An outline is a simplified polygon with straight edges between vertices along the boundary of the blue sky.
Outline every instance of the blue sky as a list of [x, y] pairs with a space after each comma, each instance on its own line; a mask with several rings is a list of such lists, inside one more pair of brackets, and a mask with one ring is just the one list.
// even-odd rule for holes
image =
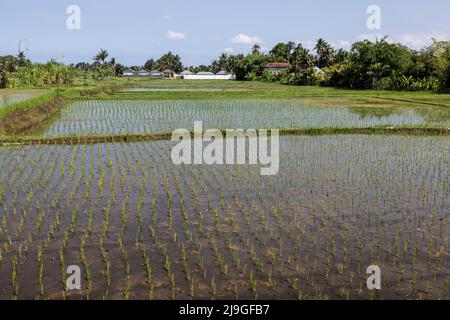
[[[418, 48], [425, 45], [432, 36], [445, 40], [450, 38], [450, 0], [413, 1], [399, 0], [347, 0], [343, 1], [327, 0], [221, 0], [130, 0], [126, 1], [106, 0], [20, 0], [8, 1], [0, 0], [0, 55], [17, 53], [18, 42], [22, 39], [28, 39], [30, 51], [26, 54], [34, 61], [46, 61], [51, 58], [62, 59], [66, 63], [89, 61], [99, 48], [106, 48], [119, 62], [129, 65], [142, 65], [150, 57], [156, 58], [170, 50], [181, 55], [185, 65], [198, 64], [209, 64], [213, 58], [225, 51], [236, 53], [248, 52], [253, 42], [259, 42], [263, 48], [270, 48], [279, 41], [302, 41], [308, 48], [316, 38], [323, 37], [337, 46], [346, 47], [350, 43], [362, 38], [372, 38], [378, 35], [389, 35], [393, 40]], [[367, 28], [367, 7], [374, 4], [381, 8], [381, 31], [372, 31]], [[66, 10], [69, 5], [78, 5], [81, 10], [81, 30], [69, 30], [66, 26], [67, 15]]]

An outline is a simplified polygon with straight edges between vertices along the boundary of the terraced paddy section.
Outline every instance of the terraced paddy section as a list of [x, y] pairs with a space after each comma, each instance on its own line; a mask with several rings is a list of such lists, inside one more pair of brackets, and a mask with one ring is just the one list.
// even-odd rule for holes
[[[350, 298], [397, 299], [449, 299], [450, 261], [449, 239], [450, 233], [449, 167], [450, 145], [448, 137], [404, 136], [329, 135], [281, 137], [280, 172], [274, 177], [262, 177], [258, 166], [243, 165], [211, 166], [175, 166], [169, 158], [174, 143], [166, 141], [13, 147], [0, 147], [0, 257], [0, 298], [39, 299], [80, 298], [103, 299], [179, 299], [192, 297], [202, 299], [265, 299], [343, 299]], [[68, 265], [79, 265], [83, 273], [81, 291], [65, 291], [66, 269]], [[367, 266], [378, 264], [382, 271], [382, 290], [370, 291], [366, 289]]]
[[170, 131], [180, 128], [190, 129], [194, 127], [194, 121], [203, 121], [203, 128], [253, 128], [257, 129], [266, 128], [324, 128], [388, 126], [427, 126], [448, 128], [450, 123], [450, 109], [445, 107], [425, 106], [414, 108], [391, 108], [327, 106], [320, 107], [305, 104], [299, 101], [245, 100], [171, 100], [158, 101], [144, 100], [84, 100], [70, 103], [65, 106], [59, 116], [32, 133], [44, 136], [68, 135], [111, 134], [142, 133], [156, 133]]
[[46, 92], [42, 90], [23, 90], [5, 89], [1, 89], [0, 92], [0, 108], [30, 99], [31, 98], [36, 97]]
[[119, 92], [152, 92], [238, 92], [243, 90], [232, 89], [228, 89], [208, 88], [191, 88], [187, 87], [171, 88], [157, 88], [159, 87], [152, 88], [139, 87], [135, 88], [130, 88], [124, 89], [120, 91]]

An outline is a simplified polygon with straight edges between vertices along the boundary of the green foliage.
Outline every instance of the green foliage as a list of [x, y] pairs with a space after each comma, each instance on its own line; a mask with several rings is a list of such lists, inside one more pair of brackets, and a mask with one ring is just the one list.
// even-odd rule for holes
[[179, 55], [175, 55], [171, 52], [170, 51], [166, 54], [165, 54], [156, 61], [153, 66], [154, 69], [162, 70], [169, 69], [174, 71], [178, 73], [182, 71], [183, 70], [183, 66], [181, 61], [181, 57]]
[[[331, 45], [322, 39], [318, 39], [315, 48], [315, 55], [301, 45], [293, 42], [275, 44], [268, 54], [261, 53], [257, 47], [253, 48], [251, 54], [231, 56], [222, 55], [219, 60], [213, 62], [212, 69], [215, 71], [225, 66], [236, 74], [237, 80], [257, 80], [292, 85], [317, 85], [355, 89], [418, 91], [436, 91], [450, 86], [450, 42], [442, 42], [434, 41], [433, 45], [420, 51], [414, 51], [403, 45], [389, 42], [386, 37], [374, 42], [367, 40], [354, 43], [350, 51], [342, 49], [334, 50]], [[264, 67], [269, 62], [288, 62], [291, 66], [288, 71], [278, 72], [264, 72]]]
[[438, 77], [442, 84], [444, 88], [450, 88], [450, 41], [443, 42], [445, 41], [440, 42], [435, 39], [432, 47], [436, 57], [437, 71]]
[[70, 67], [65, 65], [53, 62], [49, 62], [45, 64], [35, 64], [29, 67], [24, 67], [20, 68], [17, 74], [17, 80], [19, 85], [37, 87], [51, 85], [66, 85], [72, 83], [76, 75], [76, 71]]
[[145, 69], [148, 71], [152, 71], [153, 70], [155, 65], [155, 61], [152, 59], [150, 59], [145, 63], [144, 68]]
[[94, 56], [93, 60], [95, 61], [102, 62], [100, 63], [104, 64], [109, 55], [108, 51], [104, 49], [100, 49], [100, 51]]
[[325, 75], [321, 84], [327, 86], [361, 89], [416, 91], [436, 91], [445, 85], [445, 64], [446, 58], [441, 58], [442, 64], [439, 64], [439, 52], [445, 56], [442, 45], [435, 45], [420, 51], [414, 51], [402, 45], [390, 43], [385, 38], [374, 42], [366, 40], [355, 43], [348, 55], [342, 52], [337, 55], [337, 63], [324, 69]]
[[333, 62], [335, 58], [335, 52], [334, 50], [329, 43], [328, 43], [323, 39], [321, 38], [317, 40], [317, 42], [315, 48], [317, 55], [316, 57], [317, 65], [320, 68], [327, 67], [333, 64]]
[[7, 86], [8, 82], [8, 81], [5, 70], [3, 69], [1, 65], [0, 66], [0, 88], [5, 88]]
[[269, 53], [273, 62], [288, 62], [290, 57], [296, 46], [294, 42], [290, 42], [286, 43], [279, 43], [273, 47], [271, 51]]
[[265, 66], [269, 61], [267, 56], [255, 51], [255, 52], [246, 56], [240, 55], [234, 57], [235, 61], [235, 65], [233, 67], [233, 71], [236, 75], [237, 80], [258, 80], [263, 74]]

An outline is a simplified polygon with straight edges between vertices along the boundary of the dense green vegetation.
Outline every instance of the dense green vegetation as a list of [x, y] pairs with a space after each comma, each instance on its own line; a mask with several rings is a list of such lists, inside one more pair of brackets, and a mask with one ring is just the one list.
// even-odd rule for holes
[[[373, 42], [366, 40], [354, 43], [350, 51], [333, 49], [325, 40], [319, 39], [315, 48], [315, 55], [301, 45], [293, 42], [279, 43], [267, 54], [261, 53], [257, 45], [249, 55], [223, 56], [215, 63], [236, 73], [238, 79], [245, 80], [262, 80], [294, 85], [317, 85], [355, 89], [396, 90], [421, 91], [423, 90], [434, 91], [450, 87], [450, 42], [441, 42], [435, 41], [433, 45], [420, 51], [412, 50], [400, 44], [390, 43], [386, 38]], [[264, 67], [269, 62], [285, 62], [290, 64], [289, 70], [281, 72], [265, 72]]]

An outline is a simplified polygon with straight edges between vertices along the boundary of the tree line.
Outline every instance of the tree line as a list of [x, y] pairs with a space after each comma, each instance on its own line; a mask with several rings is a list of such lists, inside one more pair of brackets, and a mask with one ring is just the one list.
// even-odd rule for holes
[[[389, 42], [386, 37], [373, 42], [368, 40], [355, 42], [349, 50], [336, 49], [324, 39], [318, 39], [313, 50], [306, 48], [300, 43], [290, 42], [277, 44], [267, 53], [262, 52], [259, 45], [254, 45], [249, 54], [222, 54], [208, 65], [184, 66], [180, 56], [169, 51], [158, 59], [150, 59], [142, 66], [129, 66], [136, 71], [143, 69], [150, 71], [170, 69], [178, 73], [186, 69], [195, 72], [204, 71], [217, 72], [223, 70], [234, 73], [237, 79], [244, 81], [248, 80], [273, 82], [290, 85], [315, 85], [355, 89], [427, 91], [445, 90], [450, 88], [450, 42], [433, 40], [431, 45], [421, 50], [414, 50], [400, 44]], [[75, 71], [99, 80], [109, 77], [121, 76], [127, 67], [117, 62], [115, 58], [109, 59], [109, 50], [101, 49], [93, 58], [93, 63], [82, 62], [68, 66], [52, 61], [46, 64], [33, 64], [21, 53], [17, 56], [0, 56], [0, 87], [7, 85], [7, 73], [17, 73], [19, 80], [27, 84], [53, 84], [70, 83], [76, 75]], [[279, 72], [266, 72], [266, 65], [272, 62], [282, 62], [289, 66], [286, 70]]]
[[[435, 91], [450, 87], [450, 42], [434, 40], [432, 45], [421, 50], [413, 50], [403, 45], [389, 42], [386, 37], [372, 42], [368, 40], [355, 42], [349, 50], [340, 49], [336, 50], [326, 41], [321, 38], [317, 41], [313, 51], [293, 42], [283, 43], [278, 43], [267, 53], [262, 53], [256, 44], [248, 55], [223, 55], [211, 65], [233, 71], [239, 80], [254, 80], [275, 82], [292, 85], [316, 85], [355, 89], [394, 90], [408, 90], [413, 91], [426, 90]], [[289, 64], [289, 69], [282, 72], [265, 72], [265, 66], [270, 62], [284, 62]]]

